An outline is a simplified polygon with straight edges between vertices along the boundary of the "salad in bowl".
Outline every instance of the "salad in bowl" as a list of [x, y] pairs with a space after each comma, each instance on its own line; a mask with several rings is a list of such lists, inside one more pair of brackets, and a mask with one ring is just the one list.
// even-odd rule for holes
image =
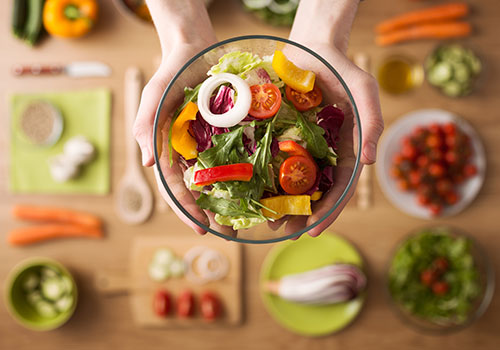
[[[166, 102], [174, 112], [166, 117], [170, 125], [162, 128], [163, 138], [156, 138], [162, 149], [163, 163], [158, 159], [160, 175], [165, 175], [161, 168], [174, 167], [181, 171], [185, 187], [191, 191], [196, 204], [210, 219], [209, 230], [234, 239], [238, 230], [248, 230], [265, 223], [280, 223], [295, 217], [307, 218], [313, 214], [315, 203], [325, 197], [336, 184], [336, 168], [344, 150], [340, 146], [346, 133], [353, 142], [352, 121], [350, 132], [342, 132], [345, 120], [342, 106], [326, 98], [331, 93], [323, 89], [315, 71], [300, 68], [290, 57], [297, 58], [296, 52], [285, 47], [263, 54], [244, 45], [218, 52], [218, 59], [211, 65], [206, 64], [213, 58], [214, 50], [204, 54], [206, 69], [201, 80], [199, 74], [191, 71], [194, 83], [183, 86], [184, 97], [176, 99], [179, 103]], [[160, 176], [166, 188], [173, 187], [173, 181], [167, 176]], [[352, 178], [347, 185], [342, 182], [341, 195], [351, 186]], [[333, 208], [341, 198], [327, 204]], [[162, 118], [160, 105], [156, 123]], [[190, 213], [179, 201], [176, 205]], [[173, 200], [175, 195], [167, 190]], [[289, 232], [280, 237], [291, 236]], [[352, 145], [349, 150], [352, 158]]]

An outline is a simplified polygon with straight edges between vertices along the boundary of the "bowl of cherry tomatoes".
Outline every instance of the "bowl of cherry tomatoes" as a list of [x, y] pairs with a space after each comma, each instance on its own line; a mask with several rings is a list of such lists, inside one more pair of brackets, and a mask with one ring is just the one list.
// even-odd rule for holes
[[377, 163], [377, 174], [382, 191], [395, 206], [404, 212], [416, 217], [428, 219], [438, 216], [452, 216], [464, 210], [476, 197], [484, 181], [486, 166], [486, 160], [483, 146], [477, 133], [465, 120], [447, 111], [436, 109], [428, 109], [412, 112], [402, 117], [387, 130], [380, 146], [381, 159]]

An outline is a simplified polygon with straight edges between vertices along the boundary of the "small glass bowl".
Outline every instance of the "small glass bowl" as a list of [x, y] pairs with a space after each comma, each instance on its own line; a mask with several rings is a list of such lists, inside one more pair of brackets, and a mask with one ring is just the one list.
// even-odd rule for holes
[[[176, 209], [204, 230], [225, 239], [246, 243], [271, 243], [297, 237], [320, 224], [340, 206], [349, 200], [358, 171], [361, 148], [361, 131], [359, 115], [352, 95], [342, 78], [332, 65], [312, 50], [292, 41], [277, 37], [262, 35], [252, 35], [232, 38], [210, 46], [193, 57], [176, 73], [164, 92], [156, 114], [154, 126], [154, 155], [159, 178], [164, 195]], [[179, 176], [181, 169], [175, 158], [172, 168], [167, 156], [168, 130], [170, 126], [173, 112], [183, 101], [185, 87], [193, 87], [205, 80], [209, 70], [226, 53], [235, 51], [250, 52], [260, 57], [272, 55], [275, 50], [285, 50], [288, 57], [293, 61], [307, 62], [307, 68], [317, 74], [316, 82], [323, 92], [323, 100], [327, 103], [335, 103], [345, 113], [345, 119], [340, 132], [340, 141], [338, 147], [338, 164], [334, 171], [334, 187], [319, 202], [312, 205], [313, 216], [319, 205], [330, 209], [322, 215], [317, 214], [317, 218], [312, 224], [306, 225], [307, 216], [294, 217], [295, 220], [302, 220], [303, 225], [282, 225], [278, 228], [271, 229], [267, 224], [263, 223], [248, 229], [242, 229], [236, 232], [229, 226], [221, 226], [211, 219], [208, 226], [199, 221], [200, 209], [194, 202], [194, 197], [188, 199], [191, 205], [183, 206], [173, 193], [172, 187], [181, 185]]]
[[[429, 226], [417, 229], [413, 231], [401, 240], [392, 253], [386, 269], [385, 290], [393, 310], [402, 321], [419, 331], [428, 334], [440, 335], [455, 332], [463, 329], [470, 325], [482, 316], [489, 306], [493, 297], [495, 288], [495, 273], [491, 262], [483, 249], [476, 240], [462, 230], [451, 226]], [[453, 237], [465, 237], [470, 243], [470, 251], [473, 257], [474, 263], [479, 275], [480, 292], [474, 301], [472, 306], [465, 321], [460, 323], [452, 322], [439, 324], [419, 317], [412, 314], [393, 298], [389, 288], [390, 272], [393, 260], [396, 254], [405, 242], [423, 233], [424, 232], [432, 232], [438, 234], [442, 233], [451, 235]]]

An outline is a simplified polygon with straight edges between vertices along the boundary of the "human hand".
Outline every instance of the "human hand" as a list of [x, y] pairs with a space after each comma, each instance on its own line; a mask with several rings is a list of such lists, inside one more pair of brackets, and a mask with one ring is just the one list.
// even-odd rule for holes
[[[155, 116], [162, 94], [173, 77], [182, 66], [197, 53], [217, 41], [204, 4], [203, 0], [148, 0], [147, 2], [159, 37], [162, 50], [162, 61], [157, 71], [143, 89], [141, 101], [133, 131], [142, 153], [142, 162], [145, 167], [154, 165], [153, 148], [153, 133]], [[160, 162], [166, 164], [158, 164], [169, 179], [169, 187], [185, 209], [198, 220], [208, 226], [210, 220], [196, 204], [193, 195], [184, 185], [182, 170], [177, 162], [171, 168], [168, 162], [168, 151], [165, 147], [161, 155]], [[163, 197], [182, 221], [202, 235], [205, 231], [184, 215], [173, 202], [163, 187], [155, 169], [158, 186]], [[176, 105], [167, 106], [162, 109], [168, 111], [175, 111]], [[172, 113], [163, 113], [164, 122], [172, 117]]]
[[[373, 164], [376, 159], [376, 148], [378, 140], [383, 130], [383, 122], [378, 95], [378, 87], [375, 79], [352, 63], [346, 56], [347, 46], [351, 27], [357, 9], [358, 1], [348, 0], [312, 0], [301, 2], [290, 35], [290, 39], [304, 45], [317, 53], [331, 64], [337, 71], [346, 83], [355, 101], [360, 117], [362, 133], [361, 165], [356, 175], [355, 182], [348, 192], [345, 200], [322, 222], [308, 232], [312, 236], [317, 236], [333, 223], [354, 193], [355, 185], [363, 164]], [[338, 104], [345, 114], [345, 119], [340, 136], [342, 144], [339, 148], [343, 150], [353, 149], [357, 139], [357, 132], [352, 107], [345, 97], [344, 89], [335, 79], [331, 80], [331, 74], [323, 64], [308, 55], [296, 55], [291, 59], [299, 66], [316, 72], [318, 81], [329, 96], [325, 96], [325, 100]], [[290, 234], [311, 225], [321, 219], [330, 210], [340, 197], [350, 178], [353, 171], [354, 151], [339, 154], [338, 165], [335, 170], [335, 183], [332, 189], [318, 202], [313, 204], [313, 213], [310, 217], [296, 216], [270, 224], [271, 229], [277, 229], [286, 221], [285, 233]], [[345, 100], [339, 102], [339, 96]], [[354, 129], [354, 134], [349, 134]]]

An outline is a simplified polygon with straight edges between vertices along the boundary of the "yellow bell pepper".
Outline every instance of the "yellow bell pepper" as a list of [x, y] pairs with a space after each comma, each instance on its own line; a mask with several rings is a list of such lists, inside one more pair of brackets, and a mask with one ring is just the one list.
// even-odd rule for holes
[[65, 38], [73, 38], [80, 37], [89, 32], [98, 17], [98, 5], [96, 0], [46, 0], [43, 11], [43, 24], [48, 33], [54, 36]]
[[315, 191], [311, 196], [311, 200], [313, 201], [317, 201], [317, 200], [321, 199], [323, 192], [319, 191]]
[[303, 93], [309, 92], [313, 90], [315, 81], [315, 75], [313, 72], [299, 68], [293, 62], [289, 61], [285, 55], [281, 51], [277, 50], [274, 53], [272, 64], [273, 68], [277, 74], [283, 81], [287, 85], [293, 89]]
[[267, 217], [274, 219], [278, 219], [286, 215], [312, 215], [311, 206], [311, 196], [307, 195], [282, 195], [280, 196], [270, 197], [261, 199], [260, 202], [262, 205], [276, 212], [276, 214], [262, 207], [262, 213]]
[[172, 140], [171, 138], [172, 147], [187, 160], [191, 159], [196, 158], [198, 154], [197, 149], [197, 145], [196, 141], [189, 133], [189, 120], [195, 120], [198, 109], [197, 105], [193, 102], [189, 102], [184, 108], [179, 115], [173, 124], [172, 129]]

